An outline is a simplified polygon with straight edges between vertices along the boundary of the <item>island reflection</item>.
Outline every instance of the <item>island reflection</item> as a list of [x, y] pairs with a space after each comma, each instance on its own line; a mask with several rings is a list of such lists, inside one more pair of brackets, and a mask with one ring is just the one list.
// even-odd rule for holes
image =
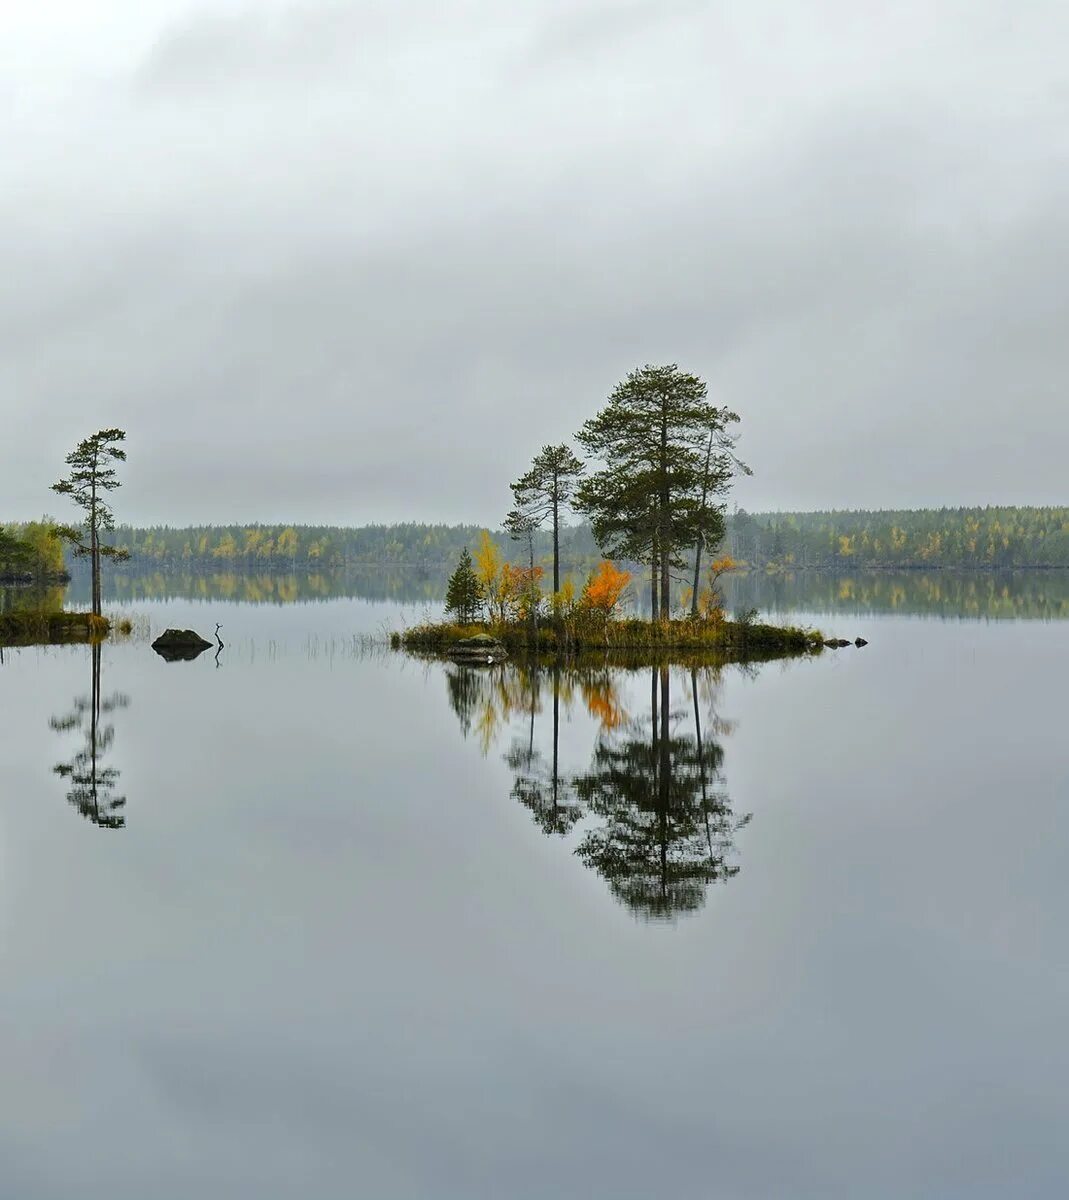
[[129, 707], [130, 697], [118, 691], [105, 699], [102, 695], [102, 672], [101, 645], [95, 642], [90, 648], [91, 686], [89, 695], [75, 698], [68, 713], [51, 717], [50, 726], [57, 733], [65, 734], [77, 731], [83, 734], [84, 742], [69, 761], [57, 764], [53, 769], [56, 775], [70, 783], [66, 800], [84, 817], [98, 827], [111, 829], [124, 828], [126, 797], [115, 795], [120, 775], [119, 770], [105, 761], [114, 743], [114, 725], [106, 719], [118, 710]]
[[[752, 817], [734, 813], [722, 773], [724, 753], [721, 739], [730, 733], [732, 725], [716, 716], [722, 670], [717, 667], [674, 668], [664, 665], [633, 671], [603, 665], [591, 669], [508, 665], [489, 669], [453, 664], [446, 668], [448, 698], [465, 737], [474, 736], [486, 756], [509, 731], [521, 727], [503, 757], [513, 773], [511, 796], [528, 810], [539, 829], [549, 837], [574, 837], [574, 854], [604, 879], [614, 897], [639, 918], [654, 921], [670, 920], [703, 907], [709, 886], [736, 876], [735, 835]], [[561, 724], [580, 704], [598, 724], [586, 769], [564, 770], [561, 764]], [[648, 694], [639, 706], [634, 701], [635, 683], [648, 678]]]

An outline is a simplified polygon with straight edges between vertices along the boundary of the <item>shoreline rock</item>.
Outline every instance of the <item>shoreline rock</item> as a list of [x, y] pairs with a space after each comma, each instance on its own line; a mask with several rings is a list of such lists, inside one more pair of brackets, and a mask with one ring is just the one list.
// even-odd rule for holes
[[470, 638], [466, 638], [452, 644], [446, 653], [455, 661], [474, 665], [488, 665], [507, 659], [508, 653], [505, 645], [488, 634], [481, 634]]

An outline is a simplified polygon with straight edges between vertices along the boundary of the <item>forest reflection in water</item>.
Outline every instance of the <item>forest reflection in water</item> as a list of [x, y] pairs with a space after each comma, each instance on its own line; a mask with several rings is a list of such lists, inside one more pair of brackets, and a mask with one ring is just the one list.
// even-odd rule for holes
[[[723, 740], [732, 726], [716, 714], [721, 674], [717, 667], [670, 668], [667, 664], [648, 668], [649, 691], [640, 711], [628, 711], [626, 696], [637, 673], [609, 666], [587, 669], [506, 665], [492, 668], [451, 665], [446, 672], [449, 700], [465, 737], [477, 736], [484, 756], [491, 752], [516, 720], [527, 726], [505, 751], [504, 758], [513, 773], [512, 798], [527, 808], [543, 834], [564, 838], [575, 834], [574, 855], [606, 881], [612, 894], [634, 914], [647, 920], [665, 920], [702, 908], [709, 885], [731, 879], [740, 870], [735, 858], [735, 835], [753, 815], [734, 813], [723, 777]], [[588, 767], [575, 771], [561, 770], [561, 719], [580, 701], [598, 725]], [[550, 731], [549, 749], [535, 747], [541, 721]]]
[[[939, 569], [850, 571], [844, 570], [744, 571], [725, 576], [722, 584], [728, 612], [736, 613], [755, 608], [765, 614], [918, 615], [957, 619], [1069, 619], [1069, 569], [990, 571]], [[122, 603], [176, 599], [216, 603], [243, 603], [279, 605], [349, 599], [438, 610], [442, 605], [450, 567], [363, 566], [312, 572], [291, 572], [156, 570], [131, 564], [107, 576], [107, 600]], [[74, 608], [88, 603], [88, 582], [77, 569], [65, 602]], [[647, 591], [641, 584], [635, 588], [633, 610], [642, 613]], [[569, 572], [577, 578], [584, 577], [591, 564], [573, 564]]]
[[102, 692], [102, 656], [100, 642], [90, 645], [90, 690], [88, 695], [76, 696], [67, 712], [53, 716], [49, 723], [52, 730], [61, 735], [81, 734], [82, 743], [67, 761], [59, 763], [53, 768], [54, 774], [68, 783], [67, 801], [84, 817], [98, 827], [113, 829], [124, 828], [126, 797], [115, 795], [121, 772], [107, 761], [114, 744], [115, 730], [111, 718], [119, 710], [129, 707], [130, 696], [117, 691], [105, 698]]

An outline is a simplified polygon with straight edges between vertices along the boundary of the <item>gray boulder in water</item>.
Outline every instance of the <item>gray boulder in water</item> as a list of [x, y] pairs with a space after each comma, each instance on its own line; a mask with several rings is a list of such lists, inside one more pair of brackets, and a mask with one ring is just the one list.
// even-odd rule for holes
[[191, 661], [211, 647], [212, 643], [207, 641], [191, 630], [182, 630], [168, 629], [152, 643], [152, 648], [167, 661]]

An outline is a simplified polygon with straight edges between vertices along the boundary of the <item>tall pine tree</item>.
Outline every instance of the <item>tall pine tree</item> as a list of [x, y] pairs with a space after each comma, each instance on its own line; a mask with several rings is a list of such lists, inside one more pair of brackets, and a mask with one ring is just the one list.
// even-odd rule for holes
[[125, 431], [118, 429], [103, 430], [84, 440], [67, 456], [66, 461], [71, 470], [70, 475], [51, 486], [60, 495], [68, 495], [85, 513], [82, 526], [56, 527], [56, 534], [73, 544], [76, 556], [90, 556], [92, 572], [92, 613], [101, 616], [101, 559], [105, 557], [121, 560], [129, 557], [127, 551], [101, 543], [100, 533], [114, 529], [114, 514], [104, 499], [107, 493], [118, 488], [121, 483], [112, 464], [126, 460], [126, 453], [116, 444], [125, 440]]
[[583, 463], [565, 443], [557, 446], [546, 445], [533, 460], [530, 470], [512, 485], [517, 515], [530, 519], [533, 528], [540, 527], [548, 517], [551, 523], [553, 546], [553, 593], [560, 591], [559, 546], [559, 530], [562, 510], [569, 504], [585, 468]]
[[712, 500], [727, 487], [715, 470], [725, 469], [733, 442], [728, 427], [738, 420], [737, 414], [709, 403], [705, 382], [673, 365], [646, 366], [630, 373], [613, 391], [604, 409], [585, 424], [576, 437], [582, 447], [605, 464], [581, 483], [576, 494], [576, 506], [588, 515], [604, 551], [650, 563], [655, 616], [669, 617], [672, 568], [682, 565], [682, 552], [704, 541], [719, 528], [714, 518], [724, 510]]

